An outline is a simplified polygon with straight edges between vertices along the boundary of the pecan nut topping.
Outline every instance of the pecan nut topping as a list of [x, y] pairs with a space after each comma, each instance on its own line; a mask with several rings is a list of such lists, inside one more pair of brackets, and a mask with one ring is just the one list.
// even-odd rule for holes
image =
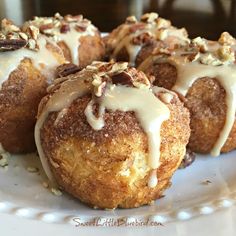
[[136, 32], [136, 31], [145, 29], [146, 25], [143, 23], [137, 23], [133, 24], [129, 29], [129, 32], [132, 33]]
[[69, 24], [62, 24], [60, 30], [61, 33], [66, 33], [70, 31], [70, 27]]
[[85, 26], [77, 24], [75, 27], [75, 30], [78, 32], [85, 32], [87, 28], [87, 26]]
[[195, 160], [196, 155], [195, 155], [194, 151], [193, 153], [190, 149], [187, 149], [184, 157], [182, 161], [180, 167], [179, 165], [179, 169], [182, 169], [187, 167], [192, 164]]
[[115, 74], [111, 77], [113, 85], [114, 84], [129, 85], [133, 85], [132, 78], [127, 72], [123, 71], [123, 72], [116, 74]]
[[137, 36], [132, 39], [132, 43], [135, 45], [147, 44], [148, 43], [152, 40], [153, 37], [147, 32], [146, 32], [144, 33], [143, 33]]
[[25, 47], [27, 45], [27, 41], [23, 39], [0, 39], [0, 52], [11, 51], [19, 49]]
[[63, 64], [57, 67], [56, 73], [57, 77], [61, 78], [62, 77], [69, 76], [67, 75], [73, 74], [79, 71], [80, 71], [79, 67], [76, 65], [72, 63], [66, 63], [68, 64]]

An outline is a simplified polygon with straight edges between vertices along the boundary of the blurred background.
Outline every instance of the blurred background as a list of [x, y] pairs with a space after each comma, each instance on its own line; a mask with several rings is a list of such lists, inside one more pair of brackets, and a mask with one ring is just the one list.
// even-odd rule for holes
[[102, 32], [107, 32], [123, 22], [128, 15], [135, 15], [139, 18], [143, 13], [153, 11], [158, 12], [160, 16], [170, 19], [175, 26], [182, 27], [184, 26], [188, 31], [191, 37], [199, 36], [200, 35], [212, 39], [217, 39], [222, 31], [228, 31], [236, 37], [236, 0], [142, 0], [61, 0], [0, 0], [0, 18], [7, 17], [13, 20], [16, 24], [20, 24], [25, 20], [29, 19], [36, 15], [41, 16], [50, 16], [57, 12], [63, 14], [82, 14], [91, 20]]

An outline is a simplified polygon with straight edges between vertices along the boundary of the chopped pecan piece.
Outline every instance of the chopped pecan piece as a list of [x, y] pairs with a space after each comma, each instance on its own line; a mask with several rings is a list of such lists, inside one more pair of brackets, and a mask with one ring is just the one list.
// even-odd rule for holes
[[137, 23], [132, 25], [131, 25], [129, 29], [130, 33], [133, 33], [137, 31], [137, 30], [141, 30], [145, 29], [146, 25], [143, 23]]
[[217, 52], [218, 54], [218, 55], [222, 61], [226, 62], [231, 63], [235, 61], [235, 53], [233, 49], [228, 45], [224, 45], [220, 47]]
[[82, 21], [83, 20], [83, 16], [81, 15], [71, 16], [73, 15], [67, 15], [63, 18], [68, 22], [73, 22]]
[[146, 43], [150, 42], [150, 41], [152, 38], [148, 32], [144, 32], [146, 33], [143, 33], [137, 36], [132, 39], [132, 43], [136, 45], [146, 44]]
[[84, 19], [80, 20], [77, 21], [81, 21], [79, 22], [85, 26], [89, 26], [87, 25], [91, 24], [91, 21], [87, 19]]
[[196, 37], [198, 38], [194, 38], [192, 41], [192, 43], [196, 45], [198, 48], [199, 46], [200, 52], [204, 53], [207, 52], [208, 49], [207, 42], [206, 40], [200, 37]]
[[158, 14], [153, 12], [149, 13], [144, 14], [141, 18], [141, 21], [148, 22], [146, 23], [151, 23], [156, 21], [158, 17]]
[[63, 77], [67, 76], [71, 74], [73, 74], [81, 70], [79, 68], [77, 65], [70, 63], [66, 63], [68, 64], [63, 64], [58, 67], [57, 68], [56, 73], [57, 77]]
[[6, 39], [2, 40], [1, 38], [0, 43], [0, 51], [2, 52], [7, 51], [11, 51], [19, 49], [25, 47], [27, 45], [27, 41], [22, 39]]
[[207, 65], [218, 66], [223, 64], [224, 63], [215, 56], [209, 53], [205, 54], [203, 54], [200, 58], [200, 62], [203, 64]]
[[92, 64], [98, 66], [96, 67], [99, 69], [97, 69], [100, 74], [102, 74], [108, 71], [112, 71], [112, 69], [113, 65], [110, 63], [102, 63], [98, 62], [97, 65], [96, 63], [94, 64], [94, 63]]
[[75, 30], [78, 32], [85, 32], [87, 27], [88, 26], [78, 24], [75, 26]]
[[94, 88], [94, 92], [95, 96], [100, 97], [102, 96], [105, 90], [106, 86], [106, 82], [105, 81], [103, 82], [98, 86], [95, 86]]
[[195, 51], [197, 52], [187, 53], [180, 54], [182, 55], [180, 56], [186, 57], [189, 62], [192, 62], [197, 60], [200, 56], [199, 52]]
[[232, 45], [236, 44], [236, 42], [235, 38], [234, 38], [227, 32], [223, 32], [220, 37], [218, 41], [221, 45], [225, 45], [224, 44], [228, 45]]
[[6, 35], [4, 35], [1, 31], [0, 34], [0, 40], [2, 40], [6, 39]]
[[54, 16], [56, 19], [61, 20], [64, 18], [60, 15], [61, 14], [57, 12]]
[[131, 24], [138, 22], [137, 21], [136, 17], [134, 16], [130, 16], [126, 18], [126, 23]]
[[37, 41], [31, 38], [28, 40], [28, 45], [27, 45], [29, 49], [37, 51], [38, 50], [38, 46], [36, 42]]
[[156, 25], [157, 23], [157, 28], [167, 28], [171, 26], [171, 22], [170, 21], [163, 18], [158, 17], [160, 18], [157, 19]]
[[112, 64], [113, 63], [108, 64], [107, 71], [108, 69], [108, 73], [113, 74], [118, 74], [122, 72], [128, 68], [128, 63], [126, 62], [116, 62], [118, 63]]
[[193, 163], [195, 159], [195, 155], [196, 156], [194, 152], [193, 152], [189, 149], [187, 149], [184, 157], [179, 167], [179, 169], [182, 169], [187, 167]]
[[141, 89], [151, 88], [150, 87], [150, 82], [148, 78], [144, 73], [145, 72], [140, 71], [136, 71], [131, 69], [130, 71], [129, 69], [129, 72], [133, 78], [134, 78], [132, 82], [134, 87]]
[[70, 27], [69, 24], [62, 24], [60, 30], [61, 33], [66, 33], [70, 31]]
[[172, 52], [171, 52], [170, 48], [166, 47], [156, 47], [152, 52], [153, 55], [165, 55], [170, 56]]
[[7, 19], [3, 19], [1, 22], [1, 28], [4, 33], [15, 32], [19, 32], [20, 30], [18, 26], [14, 25], [14, 24], [11, 20]]
[[32, 39], [37, 40], [39, 33], [39, 29], [36, 27], [32, 25], [31, 24], [28, 28], [29, 30], [30, 36], [31, 34]]
[[20, 32], [19, 35], [21, 38], [27, 41], [28, 39], [28, 38], [27, 34], [26, 34], [22, 32]]
[[41, 28], [39, 28], [41, 33], [44, 33], [46, 29], [47, 30], [52, 29], [54, 27], [53, 23], [47, 23], [49, 24], [44, 24], [39, 27]]
[[116, 74], [111, 77], [113, 84], [131, 85], [133, 85], [132, 80], [133, 80], [132, 77], [126, 72], [124, 71], [118, 74]]

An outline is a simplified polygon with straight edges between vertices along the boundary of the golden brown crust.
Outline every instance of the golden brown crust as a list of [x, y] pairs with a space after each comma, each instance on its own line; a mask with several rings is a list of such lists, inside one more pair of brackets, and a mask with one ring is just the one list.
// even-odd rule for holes
[[70, 50], [69, 49], [64, 41], [59, 41], [57, 44], [61, 49], [65, 58], [69, 63], [71, 60]]
[[143, 61], [143, 59], [149, 57], [154, 49], [157, 47], [163, 47], [166, 45], [163, 42], [159, 41], [159, 42], [155, 40], [149, 40], [151, 41], [144, 45], [143, 45], [138, 54], [136, 58], [135, 65], [137, 68]]
[[104, 59], [105, 53], [105, 49], [103, 41], [99, 33], [97, 33], [93, 36], [83, 36], [80, 38], [79, 57], [79, 66], [81, 69], [92, 63], [94, 61], [103, 61]]
[[[35, 151], [34, 132], [34, 127], [36, 120], [37, 111], [38, 105], [41, 99], [46, 93], [46, 88], [48, 84], [47, 80], [38, 69], [36, 69], [30, 59], [24, 59], [16, 69], [10, 74], [8, 79], [3, 83], [0, 92], [0, 141], [6, 151], [13, 153], [26, 153]], [[47, 47], [61, 64], [65, 62], [64, 57], [60, 49], [51, 44], [47, 44]]]
[[[58, 112], [54, 112], [49, 115], [41, 130], [41, 139], [44, 152], [49, 161], [51, 169], [57, 181], [61, 187], [82, 201], [92, 206], [96, 206], [102, 208], [114, 208], [118, 207], [125, 208], [137, 207], [146, 204], [162, 196], [163, 191], [170, 185], [170, 179], [174, 172], [178, 167], [182, 159], [185, 152], [185, 146], [188, 141], [190, 131], [189, 126], [189, 114], [187, 110], [175, 95], [168, 107], [171, 112], [171, 116], [169, 120], [163, 123], [161, 130], [161, 165], [158, 170], [157, 176], [159, 181], [157, 187], [152, 189], [147, 186], [147, 182], [151, 171], [147, 164], [148, 150], [147, 139], [146, 135], [140, 126], [133, 112], [127, 112], [115, 111], [117, 112], [106, 111], [104, 118], [105, 122], [104, 128], [98, 131], [94, 131], [87, 122], [84, 111], [91, 98], [90, 94], [78, 99], [71, 104], [63, 118], [55, 125], [55, 120]], [[49, 95], [41, 103], [40, 110], [45, 105]], [[127, 171], [131, 173], [126, 177]]]
[[157, 63], [155, 64], [154, 64], [148, 68], [147, 75], [151, 75], [155, 77], [155, 79], [153, 82], [154, 85], [166, 88], [167, 89], [173, 89], [171, 88], [175, 85], [177, 78], [177, 73], [176, 68], [172, 65], [168, 63]]
[[[191, 128], [192, 132], [189, 144], [189, 147], [193, 150], [197, 152], [205, 153], [209, 153], [213, 147], [218, 138], [220, 133], [224, 126], [226, 117], [227, 107], [225, 101], [226, 94], [224, 88], [220, 84], [217, 79], [211, 78], [202, 78], [197, 80], [189, 90], [186, 99], [186, 105], [189, 109], [191, 114]], [[228, 152], [236, 148], [236, 143], [235, 139], [236, 135], [236, 121], [233, 127], [228, 138], [221, 151], [224, 152]]]
[[0, 142], [7, 151], [14, 153], [31, 152], [35, 150], [34, 138], [33, 134], [34, 126], [36, 121], [37, 107], [41, 99], [46, 93], [46, 85], [47, 85], [45, 77], [34, 67], [29, 59], [24, 59], [16, 70], [12, 72], [7, 81], [3, 83], [2, 88], [0, 91], [0, 96], [1, 100], [0, 105]]

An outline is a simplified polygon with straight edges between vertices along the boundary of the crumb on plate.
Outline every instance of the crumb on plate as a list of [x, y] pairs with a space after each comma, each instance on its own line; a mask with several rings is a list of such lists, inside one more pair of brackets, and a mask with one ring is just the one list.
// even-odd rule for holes
[[29, 166], [28, 165], [27, 170], [28, 172], [33, 173], [37, 173], [39, 170], [37, 167]]
[[212, 183], [210, 180], [204, 180], [206, 181], [202, 181], [201, 184], [204, 185], [208, 185]]
[[62, 194], [62, 193], [59, 189], [55, 188], [51, 188], [51, 192], [55, 195], [57, 196], [61, 196]]

